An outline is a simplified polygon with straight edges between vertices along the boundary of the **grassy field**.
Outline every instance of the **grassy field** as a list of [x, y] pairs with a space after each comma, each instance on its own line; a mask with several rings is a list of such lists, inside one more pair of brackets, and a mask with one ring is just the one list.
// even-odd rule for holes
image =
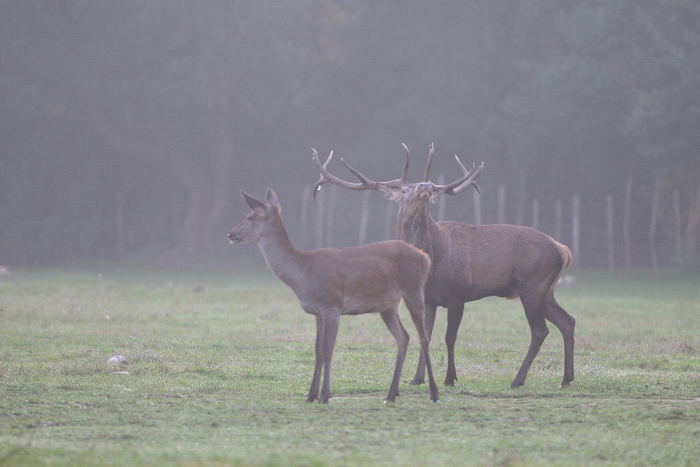
[[[109, 269], [18, 271], [0, 281], [0, 465], [311, 466], [334, 465], [494, 465], [700, 465], [700, 278], [650, 271], [574, 271], [576, 285], [557, 291], [559, 302], [577, 319], [576, 380], [566, 390], [558, 387], [564, 371], [562, 338], [554, 326], [522, 389], [507, 389], [526, 352], [530, 333], [519, 302], [487, 298], [467, 306], [457, 344], [457, 384], [449, 389], [440, 385], [441, 404], [430, 403], [427, 386], [410, 387], [418, 352], [415, 331], [404, 309], [403, 320], [412, 337], [398, 402], [383, 404], [392, 376], [396, 348], [392, 338], [378, 315], [343, 318], [333, 364], [332, 401], [327, 405], [305, 403], [313, 367], [314, 318], [302, 312], [293, 293], [258, 264], [253, 273], [227, 272], [150, 272]], [[431, 349], [439, 382], [446, 376], [445, 312], [440, 309]], [[127, 365], [110, 365], [106, 361], [115, 354], [127, 356]]]

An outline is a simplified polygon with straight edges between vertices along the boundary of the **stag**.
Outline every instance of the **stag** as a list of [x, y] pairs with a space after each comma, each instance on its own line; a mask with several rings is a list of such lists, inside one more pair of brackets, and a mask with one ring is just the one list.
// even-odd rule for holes
[[241, 190], [241, 194], [251, 210], [243, 221], [227, 235], [232, 243], [257, 241], [267, 264], [277, 277], [294, 291], [304, 311], [316, 317], [315, 369], [307, 401], [312, 402], [318, 398], [321, 375], [323, 370], [323, 383], [319, 401], [326, 404], [331, 396], [330, 385], [331, 362], [341, 315], [354, 315], [378, 312], [395, 339], [398, 349], [394, 374], [386, 401], [393, 402], [399, 394], [399, 382], [410, 338], [399, 317], [399, 305], [403, 298], [418, 332], [421, 351], [425, 358], [429, 379], [431, 401], [438, 402], [438, 390], [434, 379], [429, 356], [429, 338], [425, 328], [424, 305], [424, 288], [430, 267], [430, 259], [424, 252], [403, 241], [394, 240], [349, 248], [323, 248], [312, 251], [302, 251], [295, 248], [288, 238], [281, 215], [281, 207], [275, 192], [267, 188], [266, 203]]
[[[472, 225], [451, 221], [435, 222], [429, 212], [429, 204], [437, 202], [444, 194], [457, 195], [472, 185], [479, 191], [475, 181], [483, 170], [483, 163], [477, 168], [466, 169], [457, 156], [455, 158], [463, 173], [462, 177], [447, 185], [438, 185], [429, 181], [429, 173], [435, 151], [431, 144], [424, 180], [417, 183], [408, 183], [409, 151], [404, 143], [405, 161], [401, 179], [378, 182], [370, 180], [341, 159], [346, 168], [358, 178], [360, 182], [348, 182], [329, 173], [327, 168], [333, 154], [322, 165], [315, 150], [312, 158], [321, 175], [314, 188], [312, 198], [324, 183], [331, 183], [350, 190], [378, 190], [386, 198], [397, 202], [399, 207], [396, 231], [397, 238], [412, 244], [426, 252], [431, 257], [431, 268], [425, 291], [426, 328], [430, 339], [438, 306], [447, 308], [447, 329], [445, 338], [448, 354], [448, 365], [445, 385], [453, 386], [457, 378], [454, 357], [454, 346], [466, 303], [489, 296], [520, 298], [531, 332], [529, 349], [521, 366], [510, 387], [515, 388], [523, 385], [530, 367], [549, 331], [545, 320], [554, 324], [561, 332], [564, 340], [564, 375], [561, 386], [567, 386], [574, 378], [574, 332], [575, 320], [555, 301], [554, 292], [560, 274], [573, 263], [569, 248], [534, 228], [514, 225]], [[412, 385], [424, 383], [425, 363], [422, 353]]]

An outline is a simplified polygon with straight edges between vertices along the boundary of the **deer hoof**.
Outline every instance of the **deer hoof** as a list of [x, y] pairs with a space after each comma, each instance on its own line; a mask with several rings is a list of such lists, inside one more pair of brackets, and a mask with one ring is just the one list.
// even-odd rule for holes
[[431, 402], [434, 403], [440, 403], [440, 400], [438, 399], [431, 399]]
[[410, 384], [414, 386], [420, 385], [424, 384], [424, 379], [420, 378], [414, 378], [411, 382]]

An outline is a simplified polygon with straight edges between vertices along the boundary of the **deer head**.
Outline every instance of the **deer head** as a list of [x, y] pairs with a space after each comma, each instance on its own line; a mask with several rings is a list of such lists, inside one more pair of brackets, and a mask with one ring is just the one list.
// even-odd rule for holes
[[242, 190], [239, 191], [251, 210], [242, 222], [227, 235], [231, 243], [240, 243], [252, 241], [258, 241], [264, 234], [270, 230], [269, 225], [274, 222], [281, 223], [281, 207], [276, 194], [272, 189], [268, 188], [266, 194], [267, 203], [260, 200]]

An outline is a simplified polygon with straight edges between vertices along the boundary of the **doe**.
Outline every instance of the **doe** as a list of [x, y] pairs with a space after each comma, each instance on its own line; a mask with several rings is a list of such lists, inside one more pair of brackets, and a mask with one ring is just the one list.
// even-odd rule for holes
[[430, 260], [427, 254], [403, 241], [395, 240], [348, 248], [323, 248], [312, 251], [300, 251], [292, 245], [284, 228], [280, 204], [274, 190], [267, 188], [266, 203], [241, 190], [241, 194], [251, 210], [243, 221], [227, 235], [232, 244], [256, 240], [271, 271], [294, 291], [304, 311], [316, 317], [315, 369], [307, 401], [312, 402], [318, 398], [322, 369], [324, 377], [319, 401], [326, 404], [331, 396], [330, 385], [331, 362], [341, 315], [353, 315], [378, 312], [396, 340], [398, 350], [394, 374], [386, 401], [394, 402], [399, 393], [399, 382], [408, 347], [409, 336], [400, 320], [399, 305], [403, 298], [418, 332], [421, 350], [428, 372], [431, 402], [439, 402], [438, 391], [433, 375], [429, 354], [429, 341], [424, 321], [424, 289], [430, 268]]

